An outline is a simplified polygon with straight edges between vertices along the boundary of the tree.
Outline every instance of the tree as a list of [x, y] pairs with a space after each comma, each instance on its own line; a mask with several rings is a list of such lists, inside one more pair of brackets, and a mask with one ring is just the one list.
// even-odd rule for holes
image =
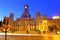
[[52, 26], [48, 26], [49, 31], [53, 32], [58, 30], [57, 29], [56, 25], [50, 25]]
[[8, 20], [4, 19], [3, 22], [3, 24], [8, 25]]
[[2, 21], [0, 21], [0, 27], [2, 27]]

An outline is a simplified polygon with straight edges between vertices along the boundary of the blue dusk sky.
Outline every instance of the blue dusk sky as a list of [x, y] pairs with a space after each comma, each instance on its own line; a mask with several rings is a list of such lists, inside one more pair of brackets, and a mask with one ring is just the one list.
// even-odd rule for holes
[[8, 17], [12, 11], [14, 14], [14, 19], [19, 18], [20, 18], [22, 14], [24, 11], [24, 5], [27, 4], [29, 5], [29, 10], [32, 18], [33, 16], [35, 19], [36, 15], [36, 11], [39, 11], [42, 16], [43, 14], [47, 15], [48, 18], [51, 18], [56, 15], [60, 15], [60, 0], [0, 0], [0, 20], [3, 20], [4, 16], [7, 16]]

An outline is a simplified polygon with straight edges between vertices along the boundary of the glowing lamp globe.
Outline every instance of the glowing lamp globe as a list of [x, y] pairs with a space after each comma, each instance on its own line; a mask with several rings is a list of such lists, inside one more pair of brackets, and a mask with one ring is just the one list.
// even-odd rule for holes
[[25, 10], [27, 7], [28, 6], [25, 6]]

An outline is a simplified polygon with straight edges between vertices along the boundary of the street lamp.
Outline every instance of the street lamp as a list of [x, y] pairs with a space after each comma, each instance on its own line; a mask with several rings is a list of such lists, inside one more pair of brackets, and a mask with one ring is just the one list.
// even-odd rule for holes
[[5, 40], [7, 40], [7, 33], [8, 25], [8, 21], [4, 19], [3, 24], [4, 24], [5, 34]]
[[7, 25], [4, 27], [5, 31], [5, 40], [7, 40], [7, 29], [8, 29]]

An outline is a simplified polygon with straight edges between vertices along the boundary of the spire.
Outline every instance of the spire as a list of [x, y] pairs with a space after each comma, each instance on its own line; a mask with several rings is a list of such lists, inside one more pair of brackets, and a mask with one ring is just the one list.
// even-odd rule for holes
[[31, 16], [29, 12], [29, 6], [27, 5], [24, 6], [24, 11], [22, 15], [22, 18], [30, 18]]

